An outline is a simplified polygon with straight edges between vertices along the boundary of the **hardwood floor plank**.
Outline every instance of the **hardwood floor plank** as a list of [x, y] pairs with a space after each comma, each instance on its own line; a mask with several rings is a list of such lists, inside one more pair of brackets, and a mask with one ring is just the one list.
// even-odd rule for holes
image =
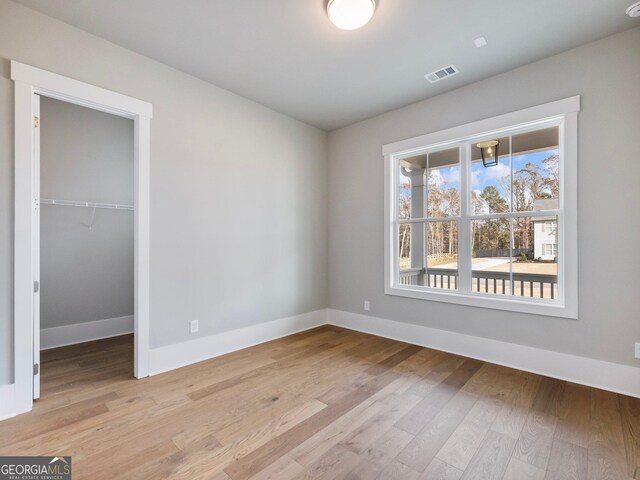
[[474, 360], [466, 360], [448, 375], [417, 405], [400, 419], [396, 425], [401, 428], [410, 433], [416, 434], [436, 416], [443, 407], [481, 367], [482, 363]]
[[619, 398], [624, 444], [625, 448], [628, 472], [630, 478], [640, 479], [640, 399], [620, 395]]
[[418, 434], [397, 457], [398, 460], [418, 472], [423, 472], [435, 457], [445, 443], [477, 401], [477, 397], [460, 391]]
[[414, 437], [410, 434], [396, 427], [392, 427], [381, 436], [372, 444], [371, 448], [384, 452], [387, 455], [394, 458], [403, 450]]
[[248, 435], [252, 432], [272, 432], [268, 435], [276, 436], [327, 408], [327, 405], [317, 400], [309, 400], [301, 404], [293, 406], [286, 406], [283, 413], [275, 417], [265, 417], [263, 413], [259, 410], [252, 414], [241, 418], [237, 418], [235, 422], [228, 423], [222, 428], [216, 428], [215, 434], [221, 443], [228, 444], [240, 437], [244, 437]]
[[516, 442], [513, 438], [490, 430], [485, 437], [481, 446], [472, 459], [467, 469], [465, 470], [461, 479], [488, 480], [499, 480], [503, 478], [513, 450]]
[[383, 403], [367, 400], [305, 440], [298, 445], [290, 452], [290, 456], [303, 466], [307, 466], [315, 462], [321, 456], [369, 419], [381, 412], [384, 407]]
[[[332, 480], [346, 477], [351, 470], [356, 466], [359, 461], [359, 456], [351, 450], [342, 445], [338, 444], [331, 449], [316, 462], [311, 465], [294, 478], [299, 479]], [[232, 480], [234, 477], [231, 474]]]
[[541, 381], [543, 377], [525, 372], [521, 372], [513, 388], [505, 400], [504, 406], [498, 415], [492, 426], [492, 430], [508, 435], [515, 439], [518, 439], [523, 428]]
[[[145, 469], [148, 463], [155, 463], [156, 458], [177, 454], [180, 451], [169, 441], [164, 441], [158, 442], [136, 450], [135, 454], [124, 457], [117, 457], [106, 456], [97, 458], [90, 461], [75, 461], [72, 456], [73, 478], [90, 478], [93, 480], [107, 480], [113, 478], [127, 478], [133, 472], [139, 469]], [[117, 461], [113, 461], [116, 457]]]
[[429, 464], [429, 465], [419, 478], [419, 480], [459, 480], [464, 472], [436, 458]]
[[[189, 461], [189, 457], [183, 452], [179, 451], [168, 455], [160, 455], [156, 454], [155, 460], [149, 460], [142, 463], [137, 467], [131, 469], [125, 473], [111, 477], [120, 480], [143, 480], [150, 479], [179, 478], [174, 475], [175, 470], [181, 465], [185, 464]], [[93, 474], [86, 478], [93, 478]], [[211, 472], [212, 476], [215, 472]]]
[[[62, 429], [45, 432], [41, 432], [36, 436], [13, 444], [9, 446], [0, 448], [1, 453], [5, 448], [9, 451], [19, 451], [26, 455], [37, 455], [46, 454], [50, 452], [54, 454], [63, 451], [73, 453], [75, 459], [81, 458], [83, 448], [92, 448], [101, 443], [102, 434], [108, 431], [107, 425], [111, 422], [117, 422], [128, 415], [134, 415], [138, 416], [140, 411], [145, 411], [158, 406], [152, 400], [142, 397], [136, 397], [130, 402], [125, 402], [116, 407], [106, 404], [109, 411], [98, 416], [88, 417], [76, 423], [73, 429]], [[119, 435], [120, 441], [123, 435]]]
[[418, 352], [404, 360], [394, 367], [394, 371], [403, 375], [423, 377], [430, 373], [435, 366], [449, 356], [448, 354], [427, 348], [421, 348]]
[[378, 477], [387, 466], [392, 463], [396, 455], [413, 439], [413, 435], [395, 427], [392, 427], [379, 438], [364, 452], [360, 456], [360, 463], [350, 472], [346, 478], [350, 480], [368, 480]]
[[536, 395], [533, 402], [531, 409], [543, 413], [557, 417], [561, 398], [562, 398], [566, 382], [548, 377], [543, 377]]
[[486, 395], [503, 396], [509, 395], [520, 378], [523, 372], [506, 367], [492, 364], [484, 363], [475, 375], [466, 382], [462, 390], [466, 392], [480, 396]]
[[457, 369], [442, 382], [442, 384], [454, 389], [459, 390], [475, 375], [482, 366], [484, 362], [473, 359], [466, 359]]
[[383, 405], [379, 413], [366, 421], [359, 427], [339, 442], [356, 453], [360, 454], [372, 444], [377, 439], [392, 427], [398, 418], [417, 403], [419, 397], [411, 397], [396, 395], [392, 395], [388, 398], [380, 401]]
[[555, 434], [556, 438], [588, 449], [589, 443], [590, 413], [591, 399], [591, 389], [581, 386], [573, 384], [567, 384], [564, 389], [558, 408], [558, 419]]
[[424, 397], [430, 393], [447, 377], [464, 362], [464, 357], [445, 355], [436, 355], [424, 366], [431, 365], [430, 369], [425, 375], [421, 375], [415, 384], [409, 389], [407, 393]]
[[226, 473], [234, 480], [245, 479], [265, 468], [275, 461], [278, 457], [288, 453], [305, 440], [352, 409], [399, 376], [394, 373], [388, 372], [375, 378], [361, 388], [343, 397], [341, 401], [329, 406], [317, 414], [303, 422], [279, 437], [271, 441], [225, 469]]
[[31, 424], [20, 429], [19, 423], [16, 423], [16, 429], [7, 429], [0, 438], [0, 451], [10, 450], [12, 444], [24, 440], [47, 433], [66, 428], [70, 428], [73, 424], [78, 423], [87, 418], [92, 418], [109, 411], [104, 402], [98, 404], [86, 407], [70, 408], [65, 408], [57, 415], [50, 415], [46, 417], [31, 417], [27, 422]]
[[618, 396], [614, 393], [593, 389], [591, 397], [591, 420], [588, 455], [588, 480], [610, 480], [628, 478], [628, 470], [626, 461], [622, 427], [622, 421], [619, 408]]
[[366, 369], [365, 372], [371, 375], [379, 375], [393, 368], [405, 360], [422, 350], [422, 347], [412, 345], [408, 345], [407, 347], [379, 362]]
[[479, 399], [469, 412], [461, 423], [451, 435], [445, 444], [436, 455], [437, 458], [460, 470], [464, 471], [475, 453], [480, 446], [484, 437], [487, 433], [502, 407], [503, 401], [500, 396], [486, 396]]
[[551, 451], [557, 419], [554, 416], [537, 411], [532, 411], [529, 414], [515, 448], [514, 454], [514, 458], [523, 461], [545, 471]]
[[[230, 479], [227, 474], [223, 471], [221, 471], [216, 474], [208, 475], [201, 480], [230, 480]], [[193, 480], [198, 480], [196, 479], [190, 479]]]
[[[382, 401], [401, 389], [406, 377], [401, 376], [384, 387], [343, 416], [303, 442], [293, 450], [290, 454], [294, 459], [303, 465], [307, 466], [314, 462], [328, 450], [359, 428], [366, 422], [388, 408]], [[350, 390], [344, 394], [350, 394]]]
[[278, 460], [249, 479], [251, 480], [290, 480], [295, 478], [302, 472], [304, 471], [304, 467], [288, 456], [282, 456]]
[[353, 469], [342, 477], [346, 480], [366, 480], [375, 479], [394, 459], [382, 451], [371, 448], [365, 451], [364, 453], [359, 455], [359, 462]]
[[508, 464], [507, 469], [502, 480], [544, 480], [546, 473], [546, 471], [512, 457]]
[[[198, 389], [187, 394], [188, 397], [193, 401], [197, 401], [225, 390], [242, 384], [247, 379], [241, 375], [239, 375]], [[267, 361], [262, 365], [270, 365], [274, 362]], [[250, 370], [253, 374], [254, 370]]]
[[547, 480], [581, 480], [587, 477], [588, 464], [587, 463], [588, 454], [587, 449], [556, 438], [553, 444], [545, 478]]
[[417, 480], [420, 474], [409, 467], [397, 461], [393, 461], [375, 478], [378, 480]]

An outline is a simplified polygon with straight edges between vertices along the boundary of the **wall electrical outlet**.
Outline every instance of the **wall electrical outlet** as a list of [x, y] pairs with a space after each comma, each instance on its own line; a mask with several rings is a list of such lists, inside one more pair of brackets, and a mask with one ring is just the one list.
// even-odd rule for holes
[[370, 311], [370, 301], [366, 300], [365, 300], [363, 305], [364, 311]]
[[640, 359], [640, 342], [636, 342], [635, 345], [635, 358]]
[[196, 333], [199, 331], [199, 321], [197, 320], [191, 320], [190, 323], [190, 332], [191, 334]]

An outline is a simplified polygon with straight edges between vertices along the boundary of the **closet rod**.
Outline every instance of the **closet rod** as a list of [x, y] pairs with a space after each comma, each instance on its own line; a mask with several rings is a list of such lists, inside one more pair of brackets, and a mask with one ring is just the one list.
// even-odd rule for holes
[[42, 198], [40, 201], [41, 204], [57, 205], [66, 206], [80, 207], [97, 208], [107, 209], [128, 210], [134, 210], [134, 206], [129, 205], [102, 203], [66, 200], [48, 199]]

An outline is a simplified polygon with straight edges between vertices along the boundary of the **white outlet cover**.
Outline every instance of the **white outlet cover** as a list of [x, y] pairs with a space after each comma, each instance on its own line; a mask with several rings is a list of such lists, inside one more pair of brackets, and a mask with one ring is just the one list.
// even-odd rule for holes
[[640, 359], [640, 342], [636, 342], [635, 345], [635, 358]]
[[197, 333], [199, 329], [199, 321], [197, 320], [193, 320], [191, 321], [190, 322], [190, 333]]
[[365, 299], [363, 307], [365, 311], [370, 311], [370, 301], [366, 300]]

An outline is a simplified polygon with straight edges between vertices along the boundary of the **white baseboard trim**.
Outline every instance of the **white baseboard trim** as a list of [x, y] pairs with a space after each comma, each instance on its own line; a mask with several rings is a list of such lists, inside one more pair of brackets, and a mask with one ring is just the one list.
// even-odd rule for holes
[[[331, 309], [324, 309], [260, 324], [150, 350], [150, 374], [155, 375], [309, 329], [328, 324], [456, 354], [572, 382], [640, 398], [640, 368], [532, 347], [359, 314]], [[43, 330], [42, 348], [50, 348], [133, 332], [133, 317], [121, 317], [65, 327], [60, 327]], [[0, 420], [14, 416], [18, 413], [15, 403], [15, 385], [0, 385]]]
[[16, 416], [18, 412], [16, 411], [15, 404], [15, 384], [6, 384], [4, 385], [0, 385], [0, 420], [2, 420]]
[[327, 309], [327, 322], [332, 325], [448, 352], [534, 373], [589, 386], [640, 398], [640, 368], [532, 347], [401, 322], [337, 310]]
[[150, 349], [150, 375], [155, 375], [232, 352], [313, 328], [321, 326], [326, 324], [326, 309], [306, 313], [229, 331], [184, 342]]
[[95, 340], [133, 333], [134, 331], [134, 315], [119, 317], [93, 321], [64, 326], [41, 329], [41, 349], [43, 350]]

